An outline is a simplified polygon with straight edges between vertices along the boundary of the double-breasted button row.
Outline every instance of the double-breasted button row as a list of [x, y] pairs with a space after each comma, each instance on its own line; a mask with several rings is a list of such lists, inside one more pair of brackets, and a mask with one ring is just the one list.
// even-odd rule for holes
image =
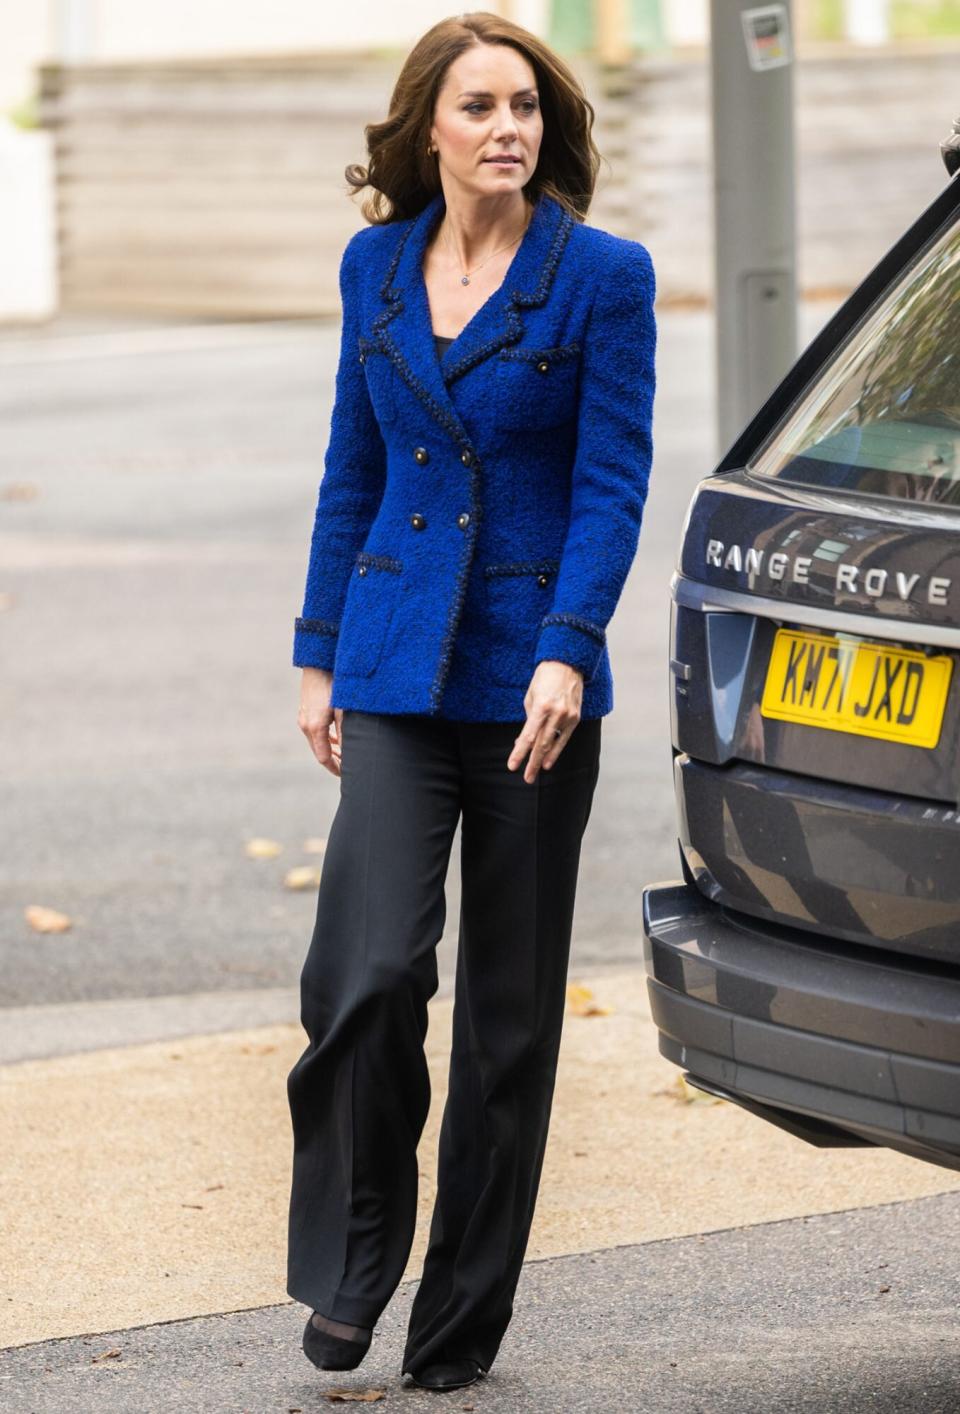
[[[431, 456], [425, 447], [419, 446], [413, 449], [413, 456], [415, 461], [422, 466], [428, 464]], [[470, 467], [474, 460], [473, 454], [469, 449], [465, 449], [461, 452], [460, 459], [464, 466]]]
[[[413, 528], [417, 530], [421, 530], [425, 528], [427, 523], [425, 517], [420, 513], [413, 513], [410, 517], [410, 523]], [[462, 529], [466, 529], [470, 521], [470, 514], [467, 512], [461, 512], [457, 517], [457, 524]]]

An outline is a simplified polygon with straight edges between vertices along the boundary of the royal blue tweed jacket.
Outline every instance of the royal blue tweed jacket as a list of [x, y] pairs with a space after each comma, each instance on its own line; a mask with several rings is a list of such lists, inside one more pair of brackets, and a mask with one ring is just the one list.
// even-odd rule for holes
[[571, 664], [585, 674], [581, 717], [601, 716], [613, 708], [613, 683], [605, 633], [636, 551], [651, 464], [655, 337], [653, 269], [645, 246], [583, 224], [542, 194], [503, 282], [438, 358], [421, 264], [429, 237], [445, 208], [441, 192], [414, 218], [359, 230], [346, 245], [340, 272], [343, 324], [330, 437], [316, 507], [302, 613], [295, 621], [293, 664], [333, 669], [331, 705], [371, 712], [432, 714], [465, 721], [524, 720], [524, 697], [536, 664], [546, 658]]

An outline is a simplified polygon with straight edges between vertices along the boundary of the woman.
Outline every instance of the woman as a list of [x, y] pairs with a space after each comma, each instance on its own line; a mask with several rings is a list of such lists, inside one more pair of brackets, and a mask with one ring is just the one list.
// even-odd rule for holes
[[310, 1042], [288, 1077], [294, 1147], [287, 1291], [314, 1310], [304, 1332], [305, 1353], [323, 1369], [355, 1368], [409, 1258], [417, 1204], [417, 1148], [430, 1098], [423, 1044], [445, 914], [444, 881], [456, 823], [461, 822], [462, 899], [448, 1096], [441, 1126], [437, 1196], [422, 1276], [412, 1307], [402, 1370], [426, 1389], [459, 1389], [489, 1370], [509, 1321], [537, 1194], [555, 1078], [580, 848], [599, 768], [600, 720], [613, 706], [605, 631], [635, 553], [650, 467], [654, 368], [653, 269], [643, 246], [584, 225], [599, 162], [590, 134], [593, 112], [568, 68], [532, 34], [490, 13], [475, 12], [436, 24], [411, 51], [395, 88], [387, 121], [367, 128], [370, 167], [347, 169], [354, 187], [372, 187], [367, 226], [349, 240], [340, 271], [343, 331], [330, 438], [313, 529], [303, 613], [296, 621], [294, 663], [303, 668], [299, 723], [320, 763], [341, 781], [325, 856], [314, 933], [301, 978], [302, 1020]]

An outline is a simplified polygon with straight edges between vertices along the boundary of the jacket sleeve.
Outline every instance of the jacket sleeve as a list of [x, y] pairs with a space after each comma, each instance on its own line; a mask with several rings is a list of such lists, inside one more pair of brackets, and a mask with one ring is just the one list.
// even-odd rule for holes
[[588, 681], [597, 669], [606, 640], [606, 630], [636, 552], [652, 461], [652, 410], [655, 385], [655, 278], [648, 251], [637, 242], [626, 242], [617, 262], [604, 269], [587, 324], [582, 357], [576, 452], [572, 472], [570, 518], [550, 612], [543, 617], [534, 661], [558, 660], [580, 669]]
[[362, 230], [350, 238], [341, 261], [339, 280], [343, 315], [341, 340], [329, 441], [316, 504], [302, 612], [295, 620], [293, 665], [332, 669], [341, 614], [357, 552], [361, 548], [380, 504], [385, 482], [386, 451], [370, 398], [358, 345], [359, 336], [357, 246]]

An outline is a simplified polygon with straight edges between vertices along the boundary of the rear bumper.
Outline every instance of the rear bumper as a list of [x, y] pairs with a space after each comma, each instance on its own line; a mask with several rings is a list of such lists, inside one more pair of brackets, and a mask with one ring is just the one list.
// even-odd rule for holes
[[644, 959], [661, 1054], [702, 1080], [814, 1144], [872, 1142], [960, 1171], [960, 970], [921, 961], [909, 961], [811, 935], [776, 928], [725, 911], [681, 883], [647, 888], [643, 895]]
[[876, 790], [867, 790], [746, 763], [719, 768], [679, 754], [674, 765], [684, 854], [701, 892], [716, 903], [784, 925], [906, 955], [928, 957], [960, 970], [960, 881], [957, 868], [957, 809]]

